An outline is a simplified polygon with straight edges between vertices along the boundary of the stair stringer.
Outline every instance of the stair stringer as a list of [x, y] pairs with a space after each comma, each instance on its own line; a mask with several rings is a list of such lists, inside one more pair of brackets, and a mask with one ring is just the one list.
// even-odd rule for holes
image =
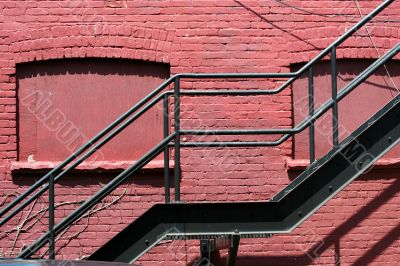
[[166, 237], [189, 238], [207, 238], [230, 235], [238, 233], [245, 237], [258, 237], [273, 234], [288, 233], [292, 231], [350, 183], [370, 167], [388, 151], [400, 142], [400, 94], [395, 98], [362, 125], [341, 143], [339, 147], [331, 151], [323, 157], [309, 166], [304, 172], [268, 202], [235, 202], [213, 203], [184, 203], [156, 204], [112, 239], [90, 256], [89, 260], [117, 261], [122, 262], [133, 262], [139, 257]]

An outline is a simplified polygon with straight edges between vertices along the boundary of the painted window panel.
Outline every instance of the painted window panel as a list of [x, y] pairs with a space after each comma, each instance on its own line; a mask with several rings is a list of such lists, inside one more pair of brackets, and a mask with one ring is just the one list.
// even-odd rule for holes
[[[95, 135], [159, 85], [169, 76], [169, 66], [164, 64], [127, 60], [95, 59], [70, 59], [66, 60], [55, 60], [22, 64], [17, 67], [18, 92], [19, 136], [19, 161], [59, 161], [64, 159], [85, 142]], [[100, 153], [90, 159], [114, 161], [134, 160], [138, 158], [159, 142], [162, 138], [162, 112], [161, 103], [145, 114], [102, 148]]]

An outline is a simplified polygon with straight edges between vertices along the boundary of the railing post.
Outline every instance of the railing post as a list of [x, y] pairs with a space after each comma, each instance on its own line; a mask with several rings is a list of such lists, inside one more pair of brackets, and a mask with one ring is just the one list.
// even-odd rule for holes
[[[311, 67], [309, 68], [308, 77], [309, 97], [309, 114], [310, 116], [314, 115], [314, 85], [313, 72], [313, 68]], [[309, 139], [310, 145], [309, 149], [310, 157], [310, 163], [314, 162], [315, 160], [315, 136], [314, 121], [312, 121], [309, 127]]]
[[54, 223], [54, 176], [53, 174], [49, 176], [49, 220], [48, 224], [49, 230], [49, 259], [54, 261], [55, 257], [55, 244]]
[[180, 78], [176, 77], [174, 81], [174, 128], [175, 132], [174, 149], [174, 157], [175, 161], [174, 170], [174, 186], [175, 198], [175, 202], [179, 202], [180, 200], [180, 182], [181, 178], [180, 159]]
[[[164, 176], [165, 196], [165, 203], [169, 203], [170, 201], [170, 185], [169, 180], [170, 182], [169, 175], [170, 175], [169, 170], [169, 146], [167, 145], [164, 150]], [[164, 139], [168, 137], [169, 135], [169, 95], [165, 93], [163, 101], [163, 131]]]
[[333, 148], [337, 148], [338, 144], [338, 112], [337, 91], [337, 70], [336, 51], [336, 47], [334, 46], [331, 51], [331, 68], [332, 88], [332, 98], [334, 102], [332, 109], [333, 125], [333, 135], [332, 133], [333, 139]]
[[240, 234], [236, 233], [235, 234], [231, 236], [231, 241], [230, 245], [229, 250], [227, 261], [227, 266], [235, 266], [236, 264], [238, 249], [240, 241]]

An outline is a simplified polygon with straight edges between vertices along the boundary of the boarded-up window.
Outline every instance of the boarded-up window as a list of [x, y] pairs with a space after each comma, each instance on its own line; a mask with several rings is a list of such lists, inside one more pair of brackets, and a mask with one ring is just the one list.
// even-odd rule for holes
[[[365, 82], [357, 88], [339, 103], [339, 135], [341, 141], [362, 124], [399, 93], [398, 88], [400, 85], [400, 66], [399, 62], [389, 62], [386, 69], [382, 67]], [[325, 61], [319, 63], [314, 66], [314, 81], [315, 103], [316, 108], [331, 98], [331, 68], [330, 63]], [[316, 151], [317, 158], [321, 157], [332, 148], [332, 114], [330, 110], [326, 115], [322, 116], [316, 123], [315, 135]], [[308, 80], [304, 75], [293, 84], [293, 94], [294, 122], [297, 126], [308, 114]], [[338, 62], [338, 90], [340, 90], [371, 64], [374, 61], [368, 60], [342, 60]], [[295, 136], [294, 149], [294, 159], [300, 159], [309, 158], [309, 132], [307, 128], [304, 132]], [[399, 158], [399, 147], [389, 153], [386, 157]], [[301, 66], [297, 65], [291, 70], [296, 71]]]
[[[169, 65], [126, 60], [95, 59], [72, 59], [68, 60], [56, 60], [23, 64], [17, 66], [18, 93], [19, 107], [19, 161], [59, 161], [64, 159], [85, 142], [113, 121], [164, 81], [169, 75]], [[104, 160], [132, 160], [136, 159], [160, 141], [162, 137], [162, 111], [159, 105], [153, 108], [109, 143], [101, 149]]]

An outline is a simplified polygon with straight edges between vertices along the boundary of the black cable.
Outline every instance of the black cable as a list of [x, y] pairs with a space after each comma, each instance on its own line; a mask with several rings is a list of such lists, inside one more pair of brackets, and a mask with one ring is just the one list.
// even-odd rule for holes
[[[339, 17], [343, 17], [357, 19], [361, 18], [359, 16], [343, 14], [332, 14], [326, 15], [328, 14], [322, 14], [318, 13], [299, 7], [289, 4], [281, 0], [273, 0], [281, 5], [300, 11], [304, 13], [306, 13], [312, 15], [328, 18]], [[400, 22], [400, 20], [380, 20], [376, 19], [375, 21], [384, 22]]]

